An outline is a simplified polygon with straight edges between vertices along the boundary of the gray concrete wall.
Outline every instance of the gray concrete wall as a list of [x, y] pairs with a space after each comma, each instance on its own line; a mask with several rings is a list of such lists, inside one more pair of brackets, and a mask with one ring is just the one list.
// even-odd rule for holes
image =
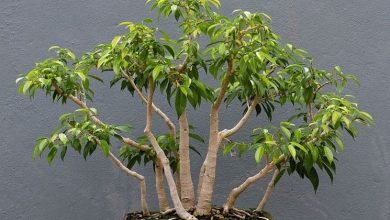
[[[23, 219], [35, 220], [64, 219], [120, 219], [125, 212], [139, 208], [137, 183], [116, 170], [106, 158], [97, 153], [86, 162], [75, 153], [70, 153], [63, 164], [57, 159], [50, 168], [44, 159], [31, 160], [32, 147], [36, 137], [49, 134], [57, 125], [58, 116], [75, 107], [71, 105], [63, 106], [51, 103], [50, 99], [40, 95], [32, 102], [18, 94], [14, 82], [18, 74], [27, 71], [37, 61], [47, 56], [47, 47], [56, 44], [74, 49], [78, 53], [93, 48], [98, 42], [106, 42], [121, 31], [115, 25], [124, 20], [136, 21], [151, 15], [146, 8], [143, 0], [66, 0], [0, 0], [0, 211], [0, 219], [6, 220]], [[364, 219], [390, 220], [390, 149], [390, 104], [389, 100], [390, 38], [390, 0], [363, 1], [359, 0], [338, 1], [334, 0], [281, 0], [277, 1], [241, 0], [223, 1], [223, 11], [227, 14], [237, 8], [268, 12], [273, 18], [273, 27], [285, 40], [311, 51], [320, 66], [329, 67], [336, 65], [344, 66], [347, 72], [356, 73], [361, 80], [361, 88], [351, 87], [349, 91], [357, 96], [362, 108], [372, 112], [378, 125], [371, 129], [364, 129], [356, 143], [348, 140], [346, 151], [340, 158], [337, 176], [333, 185], [324, 175], [318, 191], [315, 195], [310, 184], [294, 176], [283, 179], [276, 189], [268, 208], [273, 213], [276, 220], [298, 219], [307, 220], [316, 219], [320, 220], [333, 219], [347, 220]], [[136, 133], [140, 133], [144, 123], [138, 119], [143, 117], [144, 111], [139, 102], [130, 99], [117, 88], [110, 90], [106, 86], [96, 85], [102, 91], [97, 93], [95, 103], [105, 120], [113, 123], [125, 120], [140, 128]], [[221, 158], [219, 162], [215, 202], [221, 204], [226, 196], [226, 192], [246, 177], [256, 172], [260, 168], [255, 166], [252, 156], [248, 156], [238, 163], [236, 158]], [[239, 200], [239, 207], [254, 207], [259, 200], [264, 184], [257, 184]], [[207, 128], [206, 119], [208, 107], [204, 106], [190, 121], [205, 135]], [[152, 208], [157, 206], [154, 196], [153, 179], [149, 168], [147, 172]], [[162, 26], [169, 32], [176, 32], [171, 22], [161, 21]], [[223, 113], [231, 118], [239, 118], [239, 108]], [[198, 172], [201, 159], [194, 156], [193, 173]], [[249, 132], [253, 126], [266, 120], [255, 120], [244, 129]], [[222, 120], [222, 126], [230, 126], [233, 120]]]

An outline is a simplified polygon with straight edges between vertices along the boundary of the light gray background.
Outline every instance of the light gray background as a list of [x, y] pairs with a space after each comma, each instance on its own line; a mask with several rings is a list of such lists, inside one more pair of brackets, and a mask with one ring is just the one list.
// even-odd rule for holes
[[[57, 118], [64, 112], [74, 109], [73, 105], [63, 106], [51, 103], [50, 99], [40, 95], [34, 102], [17, 94], [17, 88], [14, 83], [18, 74], [27, 71], [34, 63], [48, 55], [47, 48], [55, 44], [74, 49], [78, 53], [91, 49], [99, 42], [107, 42], [122, 30], [115, 25], [124, 20], [138, 21], [151, 15], [141, 0], [0, 0], [0, 206], [0, 220], [23, 219], [42, 220], [59, 219], [120, 219], [126, 211], [139, 209], [137, 182], [116, 170], [109, 161], [98, 152], [86, 162], [77, 154], [69, 153], [64, 164], [57, 159], [50, 168], [44, 159], [31, 160], [31, 153], [35, 138], [41, 135], [47, 135], [58, 125]], [[333, 185], [322, 175], [319, 191], [315, 195], [308, 180], [302, 181], [295, 176], [284, 178], [278, 186], [268, 207], [276, 220], [298, 219], [307, 220], [338, 219], [342, 220], [371, 219], [390, 220], [390, 173], [389, 169], [390, 117], [389, 87], [390, 51], [390, 0], [323, 0], [319, 1], [309, 0], [232, 0], [222, 1], [225, 15], [238, 8], [268, 12], [273, 18], [273, 28], [288, 42], [292, 42], [312, 52], [320, 67], [344, 66], [346, 71], [356, 73], [361, 80], [361, 88], [351, 87], [351, 92], [357, 96], [362, 108], [371, 112], [378, 123], [373, 129], [364, 129], [356, 143], [348, 139], [346, 151], [340, 158], [337, 176]], [[130, 122], [138, 129], [135, 134], [140, 134], [144, 125], [139, 119], [144, 117], [144, 111], [139, 102], [131, 99], [117, 88], [111, 90], [106, 86], [97, 85], [101, 90], [97, 93], [95, 104], [106, 122]], [[252, 155], [237, 163], [237, 158], [228, 157], [219, 159], [215, 203], [222, 204], [229, 190], [244, 178], [255, 173], [260, 168], [255, 166]], [[239, 207], [256, 207], [264, 187], [264, 183], [255, 186], [242, 196], [238, 203]], [[199, 128], [200, 132], [206, 134], [208, 107], [204, 106], [190, 121]], [[228, 118], [222, 121], [222, 127], [231, 126], [241, 113], [238, 108], [224, 113]], [[152, 174], [148, 168], [149, 198], [153, 209], [157, 206], [154, 194]], [[169, 32], [177, 33], [171, 21], [161, 21], [162, 26]], [[255, 120], [244, 129], [249, 132], [253, 126], [266, 124], [266, 120]], [[193, 172], [197, 174], [201, 162], [200, 158], [194, 156]], [[283, 117], [283, 112], [278, 112], [277, 117]], [[162, 123], [157, 123], [157, 127], [162, 127]], [[165, 110], [169, 107], [162, 105]]]

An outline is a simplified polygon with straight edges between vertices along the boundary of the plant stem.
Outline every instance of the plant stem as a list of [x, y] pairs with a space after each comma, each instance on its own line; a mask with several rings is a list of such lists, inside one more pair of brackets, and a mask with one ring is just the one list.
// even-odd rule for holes
[[118, 158], [116, 158], [114, 154], [110, 151], [108, 155], [109, 157], [118, 168], [123, 171], [129, 176], [135, 177], [139, 182], [140, 186], [141, 201], [141, 205], [142, 209], [144, 215], [150, 215], [150, 214], [147, 202], [147, 196], [146, 185], [144, 176], [141, 175], [136, 172], [129, 169], [124, 165], [121, 162]]
[[269, 183], [268, 184], [266, 191], [264, 195], [257, 208], [256, 207], [256, 211], [261, 212], [263, 212], [263, 210], [266, 204], [269, 200], [273, 190], [275, 186], [275, 182], [276, 178], [279, 174], [280, 173], [279, 169], [276, 169], [274, 172], [273, 176]]
[[191, 174], [190, 162], [189, 147], [189, 126], [186, 112], [185, 110], [179, 118], [180, 128], [180, 143], [179, 147], [180, 163], [180, 168], [179, 168], [181, 184], [181, 200], [185, 209], [189, 209], [194, 207], [194, 198], [195, 200], [194, 189]]
[[217, 161], [217, 154], [221, 141], [221, 136], [219, 133], [219, 109], [228, 88], [229, 82], [231, 77], [233, 73], [233, 61], [228, 59], [228, 69], [224, 79], [223, 80], [220, 92], [216, 100], [213, 104], [211, 108], [210, 119], [209, 144], [208, 151], [204, 162], [202, 166], [205, 172], [201, 172], [199, 177], [202, 181], [200, 185], [201, 187], [199, 191], [198, 198], [198, 202], [196, 207], [195, 214], [201, 216], [210, 214], [212, 207], [212, 198], [215, 180], [216, 167]]
[[151, 130], [153, 125], [152, 121], [153, 113], [152, 103], [153, 103], [154, 88], [154, 84], [153, 79], [149, 76], [149, 92], [148, 96], [147, 109], [146, 126], [144, 132], [154, 149], [158, 158], [161, 162], [163, 166], [165, 176], [168, 183], [169, 188], [172, 200], [177, 214], [180, 218], [188, 220], [192, 220], [197, 219], [188, 213], [184, 208], [179, 197], [174, 179], [170, 166], [169, 161], [167, 157], [164, 152], [159, 145], [154, 135]]
[[170, 209], [168, 201], [165, 193], [164, 186], [164, 171], [163, 166], [160, 160], [158, 158], [156, 161], [155, 172], [155, 174], [156, 188], [159, 206], [161, 212], [163, 212], [169, 209]]
[[255, 183], [270, 173], [274, 168], [273, 162], [265, 166], [260, 172], [255, 175], [248, 178], [239, 186], [233, 189], [229, 195], [226, 202], [224, 206], [224, 212], [226, 213], [230, 211], [230, 210], [234, 205], [238, 197], [247, 189], [253, 184]]

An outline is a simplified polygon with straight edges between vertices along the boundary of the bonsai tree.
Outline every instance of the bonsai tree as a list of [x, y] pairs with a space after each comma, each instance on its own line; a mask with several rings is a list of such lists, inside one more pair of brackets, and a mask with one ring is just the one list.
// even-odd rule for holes
[[[139, 181], [143, 216], [149, 215], [145, 177], [132, 170], [135, 165], [153, 163], [155, 183], [160, 212], [174, 211], [181, 219], [194, 219], [198, 216], [211, 215], [213, 208], [213, 191], [215, 184], [218, 153], [228, 154], [233, 152], [253, 154], [257, 163], [262, 165], [258, 172], [244, 180], [242, 184], [226, 193], [227, 199], [223, 207], [223, 213], [245, 216], [248, 212], [233, 209], [236, 200], [246, 189], [268, 175], [273, 175], [256, 210], [262, 213], [275, 185], [283, 175], [297, 173], [302, 179], [308, 178], [316, 191], [319, 184], [318, 171], [324, 171], [332, 181], [336, 168], [335, 154], [344, 150], [342, 135], [347, 134], [355, 138], [357, 134], [357, 123], [368, 125], [374, 122], [369, 114], [359, 109], [352, 96], [344, 94], [343, 90], [349, 81], [357, 81], [353, 75], [344, 74], [341, 68], [337, 66], [330, 70], [318, 69], [308, 53], [290, 44], [281, 43], [280, 38], [270, 27], [270, 17], [263, 13], [235, 10], [231, 18], [218, 13], [219, 0], [147, 0], [159, 17], [173, 17], [181, 34], [178, 39], [172, 38], [166, 32], [153, 26], [153, 20], [148, 18], [139, 23], [126, 21], [119, 24], [126, 28], [126, 32], [113, 38], [112, 42], [98, 45], [95, 49], [77, 57], [71, 50], [56, 46], [49, 49], [56, 51], [56, 55], [37, 63], [33, 69], [16, 80], [20, 85], [20, 92], [33, 98], [39, 89], [56, 101], [63, 103], [73, 102], [78, 108], [75, 112], [67, 113], [59, 118], [60, 128], [47, 137], [37, 139], [32, 156], [42, 156], [46, 151], [49, 165], [57, 155], [63, 160], [69, 148], [80, 153], [85, 159], [99, 148], [121, 171]], [[110, 85], [120, 84], [120, 88], [133, 97], [141, 99], [146, 107], [144, 137], [129, 137], [129, 125], [115, 125], [101, 119], [96, 109], [92, 107], [94, 92], [89, 80], [102, 81], [94, 69], [113, 76]], [[201, 105], [210, 107], [207, 153], [200, 170], [196, 190], [191, 173], [190, 152], [199, 152], [192, 145], [193, 141], [204, 142], [189, 123], [188, 108], [198, 109]], [[275, 109], [285, 111], [280, 123], [267, 126], [260, 124], [248, 135], [252, 141], [235, 140], [234, 136], [254, 115], [271, 119]], [[220, 108], [240, 103], [243, 115], [233, 128], [221, 128], [218, 123], [225, 118], [219, 118]], [[178, 117], [171, 118], [154, 103], [154, 95], [159, 89]], [[167, 126], [167, 133], [154, 134], [153, 122], [155, 117], [161, 117]], [[168, 183], [169, 195], [164, 190], [164, 180]], [[172, 200], [173, 210], [169, 207], [168, 197]], [[119, 143], [120, 149], [115, 151]]]

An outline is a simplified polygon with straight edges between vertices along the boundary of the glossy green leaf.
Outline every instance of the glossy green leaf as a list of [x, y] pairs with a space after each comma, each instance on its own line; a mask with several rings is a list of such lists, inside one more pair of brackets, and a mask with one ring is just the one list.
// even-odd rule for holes
[[181, 90], [177, 90], [176, 95], [175, 102], [175, 106], [176, 112], [178, 117], [180, 117], [185, 110], [186, 109], [187, 99], [185, 95], [183, 94]]
[[108, 142], [104, 140], [100, 140], [100, 144], [102, 151], [105, 156], [108, 156], [110, 149], [110, 147], [108, 143], [106, 143]]
[[333, 153], [331, 149], [329, 147], [325, 146], [324, 149], [324, 153], [329, 162], [333, 162]]
[[68, 140], [67, 136], [63, 133], [60, 133], [58, 136], [61, 142], [65, 145], [67, 144]]
[[293, 145], [288, 145], [288, 149], [291, 155], [295, 160], [296, 158], [296, 151]]

